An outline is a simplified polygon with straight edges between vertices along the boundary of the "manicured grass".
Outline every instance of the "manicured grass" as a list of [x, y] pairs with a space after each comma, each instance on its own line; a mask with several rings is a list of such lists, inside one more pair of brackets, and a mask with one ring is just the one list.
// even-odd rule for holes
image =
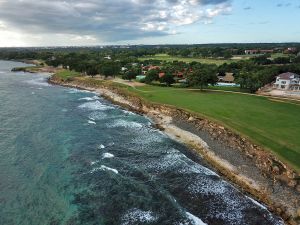
[[199, 62], [205, 64], [212, 64], [221, 65], [225, 63], [229, 63], [234, 62], [239, 60], [227, 60], [219, 59], [201, 58], [196, 58], [182, 57], [178, 57], [170, 56], [167, 54], [157, 54], [157, 55], [146, 57], [140, 57], [139, 59], [140, 61], [151, 60], [158, 60], [170, 62], [176, 61], [191, 62], [196, 61], [194, 62]]
[[80, 73], [78, 72], [67, 70], [61, 70], [57, 72], [56, 71], [55, 76], [56, 76], [64, 80], [70, 79], [76, 77], [80, 76]]
[[191, 111], [220, 123], [251, 139], [254, 142], [272, 151], [276, 154], [283, 160], [293, 166], [296, 170], [300, 171], [300, 105], [289, 102], [282, 102], [265, 97], [246, 95], [235, 93], [228, 93], [204, 91], [193, 91], [184, 89], [149, 86], [139, 87], [135, 89], [127, 87], [130, 91], [135, 93], [149, 101], [171, 105]]
[[210, 86], [208, 87], [207, 88], [207, 89], [216, 90], [226, 91], [239, 92], [245, 93], [249, 93], [251, 92], [247, 89], [242, 89], [239, 87], [222, 86]]
[[289, 54], [277, 53], [273, 53], [275, 54], [271, 54], [271, 58], [273, 59], [281, 57], [288, 57], [292, 56]]

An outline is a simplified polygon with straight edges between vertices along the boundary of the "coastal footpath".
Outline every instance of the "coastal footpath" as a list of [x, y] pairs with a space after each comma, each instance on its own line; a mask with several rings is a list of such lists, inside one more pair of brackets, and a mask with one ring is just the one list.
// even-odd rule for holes
[[[209, 165], [244, 192], [251, 194], [254, 198], [268, 206], [269, 210], [275, 213], [283, 218], [287, 224], [295, 225], [300, 224], [300, 185], [299, 174], [280, 160], [273, 154], [254, 144], [250, 141], [227, 128], [217, 123], [201, 117], [195, 113], [180, 109], [167, 105], [152, 103], [129, 91], [122, 85], [106, 80], [100, 80], [88, 77], [74, 77], [71, 79], [64, 79], [54, 74], [49, 78], [49, 82], [53, 84], [95, 91], [112, 102], [133, 111], [140, 113], [149, 117], [154, 123], [157, 128], [162, 130], [171, 137], [189, 146], [194, 155], [202, 157], [207, 161]], [[33, 72], [55, 72], [52, 67], [49, 71], [44, 68]]]

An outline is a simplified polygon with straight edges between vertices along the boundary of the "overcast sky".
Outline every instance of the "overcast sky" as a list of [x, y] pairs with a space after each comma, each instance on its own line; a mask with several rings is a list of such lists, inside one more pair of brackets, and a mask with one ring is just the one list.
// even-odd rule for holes
[[15, 46], [46, 46], [79, 45], [126, 44], [179, 44], [241, 42], [300, 42], [300, 0], [63, 0], [0, 0], [0, 46], [4, 47]]

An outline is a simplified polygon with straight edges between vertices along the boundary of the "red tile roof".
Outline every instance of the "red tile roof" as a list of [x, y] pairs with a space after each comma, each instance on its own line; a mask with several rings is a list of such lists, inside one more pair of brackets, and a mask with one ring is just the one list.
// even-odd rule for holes
[[277, 78], [286, 80], [290, 80], [294, 78], [298, 78], [296, 77], [300, 78], [300, 75], [294, 73], [288, 72], [284, 73], [283, 73], [277, 76]]
[[162, 72], [160, 73], [159, 74], [159, 78], [160, 78], [166, 75], [164, 74], [166, 73]]

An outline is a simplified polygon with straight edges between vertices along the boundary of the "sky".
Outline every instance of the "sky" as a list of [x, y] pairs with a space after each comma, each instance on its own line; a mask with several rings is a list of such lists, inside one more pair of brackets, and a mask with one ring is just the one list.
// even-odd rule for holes
[[0, 0], [0, 47], [54, 46], [73, 46], [143, 44], [192, 44], [215, 43], [243, 43], [300, 42], [300, 0]]

